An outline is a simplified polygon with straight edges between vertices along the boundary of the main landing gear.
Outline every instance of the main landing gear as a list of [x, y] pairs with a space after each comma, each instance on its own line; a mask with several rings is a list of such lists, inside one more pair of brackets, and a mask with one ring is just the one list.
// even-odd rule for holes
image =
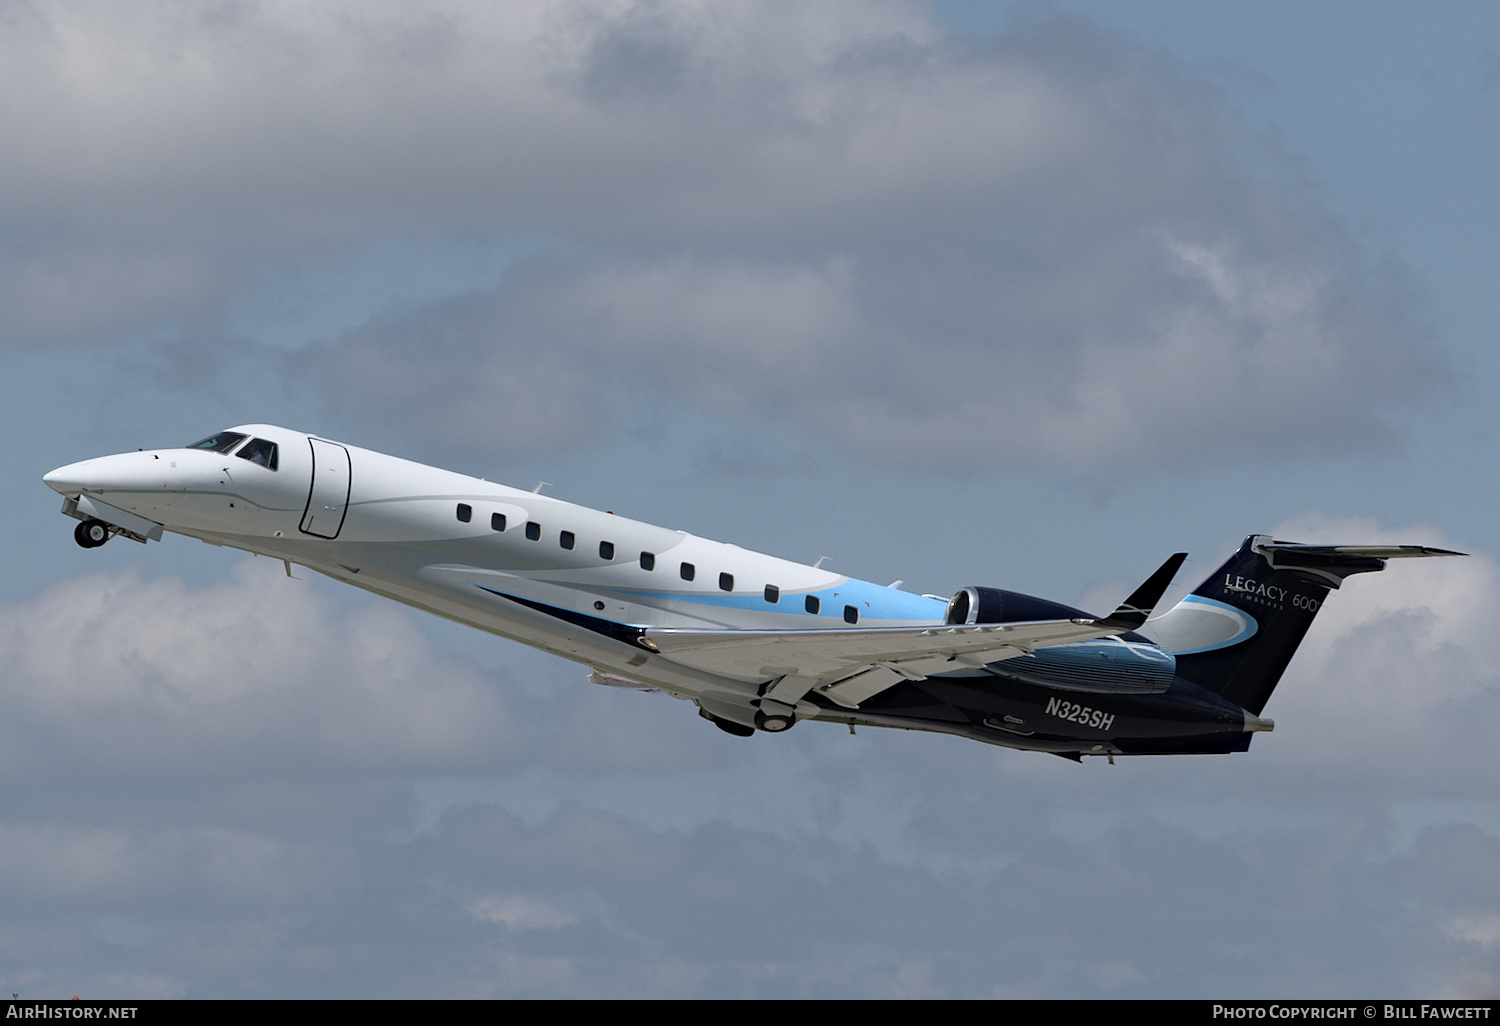
[[762, 710], [757, 710], [754, 717], [756, 725], [759, 729], [768, 732], [780, 732], [790, 729], [796, 721], [794, 713], [769, 712]]
[[751, 727], [713, 715], [700, 707], [699, 714], [702, 718], [707, 719], [720, 729], [735, 736], [744, 737], [754, 736], [755, 729]]
[[764, 696], [764, 692], [770, 690], [774, 682], [763, 686], [762, 697], [753, 703], [758, 707], [753, 716], [754, 725], [760, 730], [771, 733], [777, 733], [787, 731], [797, 722], [796, 709], [793, 705]]
[[742, 737], [752, 737], [758, 730], [771, 733], [785, 732], [797, 722], [796, 708], [780, 702], [768, 700], [756, 700], [760, 707], [753, 711], [754, 726], [711, 712], [700, 703], [699, 714], [727, 733]]
[[717, 716], [700, 708], [700, 716], [727, 733], [741, 737], [752, 737], [759, 730], [767, 732], [781, 732], [789, 729], [797, 722], [794, 713], [766, 712], [757, 709], [754, 714], [755, 727]]
[[81, 522], [75, 529], [74, 534], [75, 541], [82, 547], [89, 548], [99, 547], [108, 541], [111, 533], [109, 527], [101, 521], [92, 519]]

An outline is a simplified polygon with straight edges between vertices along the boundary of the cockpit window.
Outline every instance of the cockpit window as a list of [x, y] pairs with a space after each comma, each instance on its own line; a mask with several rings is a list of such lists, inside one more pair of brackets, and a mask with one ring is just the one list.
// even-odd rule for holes
[[227, 431], [223, 431], [194, 443], [186, 448], [204, 450], [219, 453], [227, 453], [248, 436], [242, 433]]
[[260, 438], [254, 438], [239, 449], [235, 455], [273, 471], [278, 469], [278, 447], [276, 443]]

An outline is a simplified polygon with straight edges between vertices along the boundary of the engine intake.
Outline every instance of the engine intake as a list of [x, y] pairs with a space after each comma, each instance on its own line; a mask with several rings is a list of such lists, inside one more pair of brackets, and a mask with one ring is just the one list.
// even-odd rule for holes
[[969, 587], [956, 592], [946, 607], [944, 622], [950, 626], [1086, 618], [1090, 615], [1073, 607], [1021, 593], [986, 587]]

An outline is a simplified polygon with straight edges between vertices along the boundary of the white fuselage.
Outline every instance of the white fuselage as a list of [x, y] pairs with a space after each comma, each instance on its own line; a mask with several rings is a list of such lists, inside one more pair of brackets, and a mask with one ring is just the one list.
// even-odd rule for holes
[[941, 623], [944, 602], [529, 492], [270, 425], [245, 425], [232, 430], [276, 444], [276, 469], [227, 453], [189, 449], [142, 451], [82, 461], [47, 474], [46, 483], [84, 508], [122, 511], [177, 533], [287, 561], [439, 615], [541, 648], [603, 671], [595, 678], [616, 683], [643, 682], [688, 698], [719, 691], [751, 695], [763, 676], [755, 665], [739, 673], [708, 674], [661, 659], [629, 640], [629, 630], [662, 627], [788, 630], [825, 627], [888, 627]]

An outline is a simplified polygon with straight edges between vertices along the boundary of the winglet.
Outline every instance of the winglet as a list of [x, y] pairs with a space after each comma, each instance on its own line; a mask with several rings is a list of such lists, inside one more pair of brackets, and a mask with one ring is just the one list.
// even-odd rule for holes
[[1126, 631], [1135, 630], [1144, 624], [1187, 557], [1187, 553], [1176, 553], [1168, 559], [1109, 616], [1097, 622], [1103, 625]]

